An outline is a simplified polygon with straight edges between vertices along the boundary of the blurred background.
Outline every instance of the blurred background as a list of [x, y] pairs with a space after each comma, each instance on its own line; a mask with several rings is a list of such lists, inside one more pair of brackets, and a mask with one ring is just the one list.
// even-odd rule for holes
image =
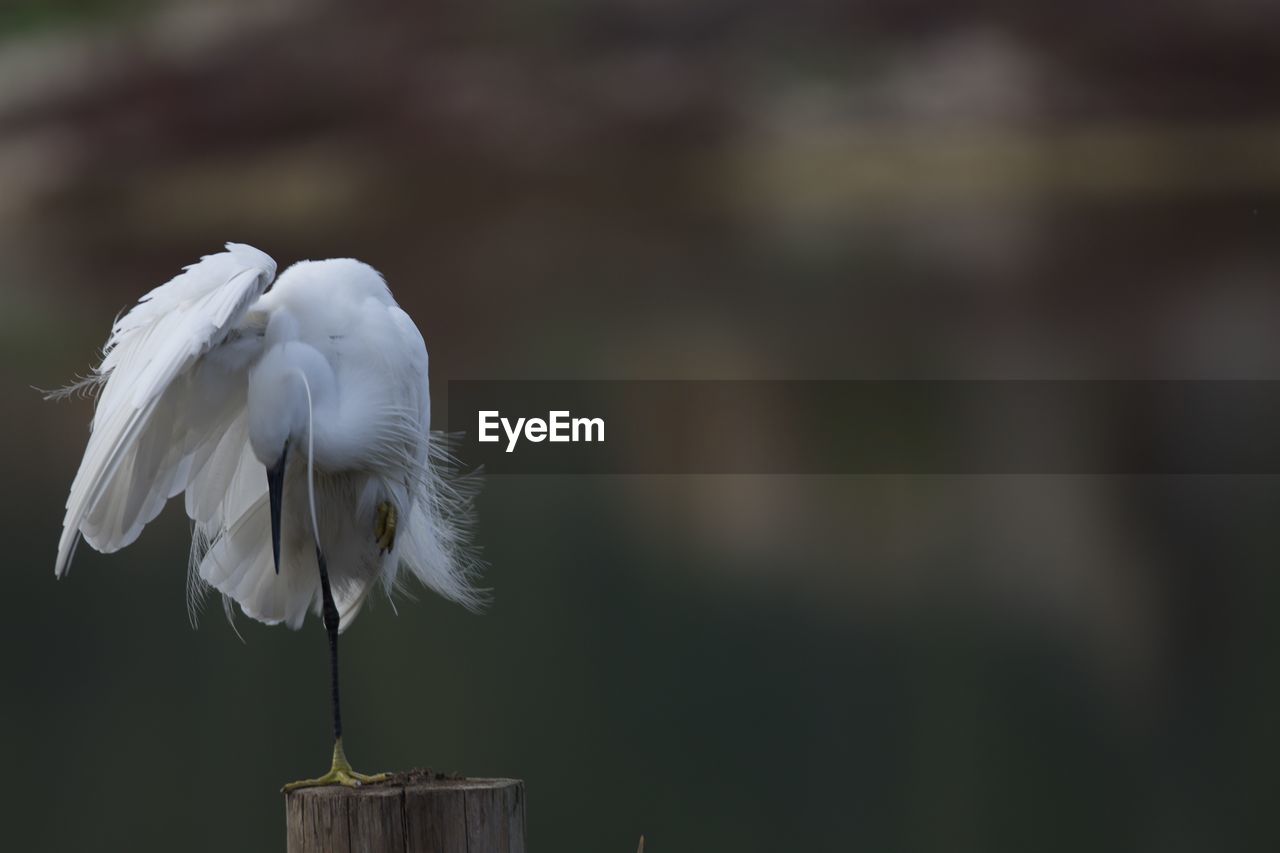
[[[32, 387], [55, 388], [88, 369], [120, 309], [226, 239], [252, 242], [281, 261], [352, 255], [379, 267], [428, 340], [438, 401], [449, 378], [1275, 378], [1279, 368], [1280, 8], [1257, 0], [1190, 0], [1161, 4], [898, 0], [404, 3], [7, 1], [0, 7], [0, 354], [7, 593], [0, 631], [1, 804], [8, 850], [282, 850], [282, 783], [328, 766], [326, 647], [318, 620], [296, 633], [237, 619], [241, 640], [215, 604], [192, 631], [184, 607], [188, 522], [174, 505], [129, 550], [107, 557], [82, 549], [70, 578], [56, 584], [51, 571], [63, 502], [86, 436], [90, 402], [43, 403]], [[479, 618], [431, 597], [375, 606], [343, 639], [348, 752], [362, 770], [414, 767], [526, 779], [534, 850], [631, 851], [643, 832], [651, 851], [1275, 850], [1279, 742], [1279, 484], [1265, 477], [507, 477], [486, 482], [479, 531], [495, 603]]]

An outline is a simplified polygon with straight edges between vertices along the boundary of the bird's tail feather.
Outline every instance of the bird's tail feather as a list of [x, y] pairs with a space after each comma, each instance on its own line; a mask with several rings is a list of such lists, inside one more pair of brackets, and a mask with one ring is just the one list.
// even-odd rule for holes
[[463, 473], [448, 448], [449, 437], [443, 432], [431, 432], [427, 460], [415, 485], [415, 499], [407, 521], [397, 535], [398, 564], [389, 566], [388, 591], [405, 591], [398, 570], [402, 565], [427, 588], [474, 611], [482, 609], [488, 601], [488, 590], [477, 588], [476, 583], [483, 568], [479, 553], [471, 544], [475, 517], [474, 504], [481, 484], [479, 471]]

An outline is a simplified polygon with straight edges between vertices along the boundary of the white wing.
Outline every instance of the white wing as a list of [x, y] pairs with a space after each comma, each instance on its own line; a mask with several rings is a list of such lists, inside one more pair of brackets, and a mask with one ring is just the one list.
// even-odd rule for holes
[[115, 324], [93, 379], [103, 382], [85, 455], [70, 490], [55, 569], [57, 576], [65, 575], [80, 535], [99, 551], [112, 552], [133, 542], [169, 498], [183, 491], [218, 451], [223, 438], [244, 410], [246, 370], [261, 351], [261, 324], [250, 317], [250, 308], [275, 278], [276, 264], [267, 254], [247, 245], [228, 243], [225, 251], [205, 257], [170, 281], [147, 294]]

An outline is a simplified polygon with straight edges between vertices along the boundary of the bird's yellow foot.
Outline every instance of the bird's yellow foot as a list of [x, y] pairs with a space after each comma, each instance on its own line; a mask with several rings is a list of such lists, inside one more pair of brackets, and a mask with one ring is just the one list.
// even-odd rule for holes
[[398, 518], [398, 514], [394, 504], [389, 501], [385, 501], [379, 504], [375, 521], [374, 532], [376, 543], [382, 553], [389, 552], [394, 546]]
[[306, 787], [337, 785], [356, 787], [366, 784], [381, 782], [389, 778], [387, 773], [365, 774], [353, 771], [345, 755], [341, 739], [335, 742], [331, 769], [321, 777], [291, 782], [282, 787], [282, 791], [287, 792]]

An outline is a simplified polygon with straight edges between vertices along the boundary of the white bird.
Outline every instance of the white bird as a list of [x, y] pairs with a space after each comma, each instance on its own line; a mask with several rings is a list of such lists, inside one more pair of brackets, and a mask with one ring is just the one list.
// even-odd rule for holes
[[229, 243], [146, 295], [114, 325], [99, 366], [73, 388], [100, 389], [88, 444], [68, 498], [54, 573], [65, 575], [80, 537], [100, 552], [113, 552], [133, 542], [169, 499], [185, 491], [185, 508], [193, 523], [188, 602], [194, 611], [210, 586], [259, 622], [300, 627], [309, 609], [321, 616], [329, 639], [334, 741], [332, 768], [323, 777], [287, 785], [356, 784], [381, 779], [352, 771], [343, 749], [338, 680], [337, 635], [351, 624], [376, 584], [393, 592], [406, 572], [446, 598], [475, 609], [481, 598], [471, 582], [475, 567], [462, 531], [470, 500], [441, 477], [442, 448], [429, 431], [428, 355], [422, 335], [373, 268], [352, 259], [299, 262], [275, 279], [275, 260], [251, 246]]

